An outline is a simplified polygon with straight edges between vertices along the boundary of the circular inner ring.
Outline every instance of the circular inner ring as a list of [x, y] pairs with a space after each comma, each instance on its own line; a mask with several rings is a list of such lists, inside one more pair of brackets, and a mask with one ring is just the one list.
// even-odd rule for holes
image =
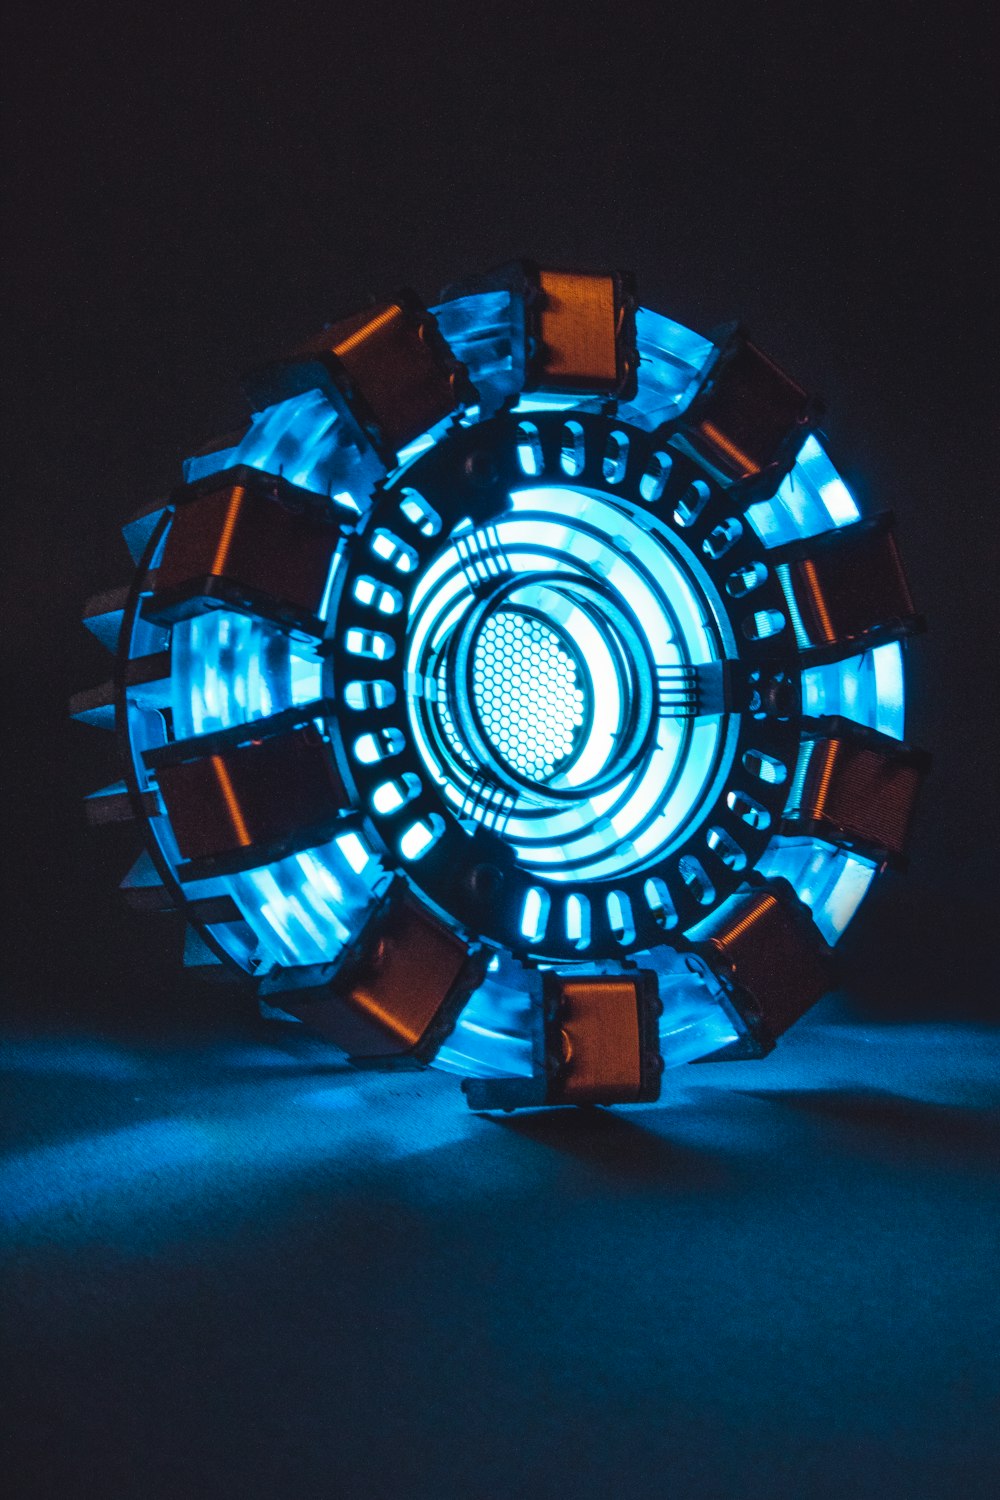
[[[542, 571], [528, 576], [513, 575], [467, 615], [456, 633], [445, 683], [450, 726], [464, 742], [464, 755], [519, 798], [528, 790], [537, 805], [540, 796], [558, 803], [595, 794], [621, 780], [648, 746], [654, 727], [653, 667], [637, 619], [598, 579]], [[562, 695], [554, 689], [571, 667], [573, 676]]]
[[561, 883], [604, 879], [649, 865], [684, 837], [726, 766], [732, 737], [727, 713], [703, 704], [701, 683], [714, 682], [713, 667], [731, 646], [725, 615], [702, 568], [665, 527], [634, 511], [626, 499], [567, 484], [512, 488], [508, 510], [477, 530], [463, 521], [424, 571], [410, 604], [405, 661], [409, 722], [421, 760], [467, 833], [481, 825], [510, 845], [521, 868]]

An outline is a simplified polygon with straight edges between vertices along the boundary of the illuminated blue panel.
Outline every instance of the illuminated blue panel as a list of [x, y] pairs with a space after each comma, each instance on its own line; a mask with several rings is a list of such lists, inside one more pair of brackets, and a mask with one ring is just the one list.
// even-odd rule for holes
[[536, 411], [552, 411], [569, 410], [586, 402], [587, 397], [577, 394], [571, 394], [541, 392], [523, 395], [513, 409], [515, 413], [528, 413]]
[[507, 398], [521, 391], [525, 380], [525, 344], [523, 300], [506, 289], [461, 297], [432, 309], [442, 334], [459, 360], [466, 364], [472, 382], [482, 397], [484, 410], [491, 413]]
[[453, 1032], [435, 1058], [432, 1066], [464, 1076], [528, 1076], [532, 1073], [531, 1002], [523, 973], [511, 959], [494, 958], [484, 982], [465, 1006]]
[[904, 694], [902, 645], [896, 641], [879, 646], [858, 656], [805, 670], [802, 675], [803, 713], [810, 717], [841, 716], [900, 740], [904, 738]]
[[640, 307], [636, 315], [637, 344], [640, 357], [637, 394], [632, 401], [619, 405], [619, 413], [625, 421], [650, 431], [676, 416], [689, 402], [699, 383], [704, 369], [714, 351], [713, 343], [661, 315]]
[[185, 483], [193, 483], [202, 478], [232, 468], [236, 461], [234, 457], [237, 448], [233, 447], [187, 458], [183, 463], [182, 467]]
[[[466, 1005], [450, 1038], [438, 1053], [432, 1066], [464, 1076], [528, 1076], [532, 1073], [531, 1006], [524, 973], [510, 959], [495, 959], [484, 983]], [[674, 1067], [717, 1052], [738, 1039], [735, 1020], [722, 1005], [719, 984], [701, 961], [667, 949], [636, 955], [639, 968], [656, 968], [663, 1011], [659, 1025], [660, 1046], [665, 1066]]]
[[[397, 470], [402, 468], [433, 447], [445, 437], [454, 424], [454, 414], [449, 414], [442, 421], [428, 429], [399, 451], [397, 455]], [[466, 408], [462, 415], [462, 421], [469, 426], [480, 419], [479, 407], [471, 406]]]
[[659, 1027], [660, 1051], [666, 1068], [676, 1067], [710, 1055], [739, 1040], [733, 1017], [713, 997], [705, 977], [691, 975], [667, 978], [661, 977], [659, 983], [659, 995], [664, 1008]]
[[719, 1051], [738, 1039], [737, 1022], [729, 1010], [722, 1005], [722, 991], [718, 981], [704, 962], [691, 954], [682, 954], [669, 946], [635, 955], [637, 967], [653, 969], [657, 974], [659, 995], [663, 1008], [659, 1024], [660, 1048], [665, 1067], [675, 1067]]
[[254, 962], [258, 949], [256, 935], [246, 922], [209, 925], [208, 931], [232, 962], [247, 971]]
[[792, 469], [782, 482], [774, 497], [750, 506], [745, 513], [766, 546], [771, 547], [819, 534], [855, 521], [861, 516], [859, 508], [816, 436], [810, 433], [803, 444]]
[[781, 877], [789, 881], [802, 901], [812, 910], [814, 920], [825, 940], [833, 946], [840, 938], [867, 892], [877, 870], [875, 862], [811, 837], [787, 837], [778, 835], [774, 838], [757, 867], [761, 874], [768, 877]]
[[[503, 836], [513, 845], [520, 864], [553, 882], [584, 883], [653, 861], [692, 813], [725, 750], [726, 727], [718, 716], [688, 720], [660, 715], [648, 754], [627, 776], [588, 790], [614, 764], [637, 683], [619, 675], [639, 670], [639, 661], [617, 636], [618, 625], [603, 605], [582, 607], [575, 585], [592, 577], [615, 592], [648, 641], [656, 643], [654, 667], [667, 673], [712, 661], [732, 645], [723, 613], [711, 621], [702, 597], [713, 588], [695, 560], [681, 553], [668, 530], [639, 524], [604, 498], [568, 487], [542, 486], [512, 492], [512, 510], [492, 528], [517, 581], [500, 610], [485, 622], [474, 661], [476, 707], [488, 744], [506, 766], [536, 781], [537, 790], [509, 796]], [[410, 603], [407, 679], [415, 683], [437, 675], [436, 663], [447, 639], [460, 633], [472, 602], [455, 542], [446, 546], [424, 573]], [[492, 819], [493, 803], [476, 804], [469, 770], [478, 753], [451, 755], [464, 724], [440, 717], [441, 737], [426, 732], [427, 699], [417, 693], [408, 702], [414, 741], [427, 770], [457, 810], [471, 800], [470, 818]], [[549, 786], [574, 797], [545, 798]], [[538, 690], [544, 676], [547, 698], [542, 705]], [[564, 642], [574, 642], [576, 663]]]
[[[355, 933], [373, 901], [372, 882], [380, 872], [355, 833], [339, 836], [325, 845], [289, 856], [259, 869], [228, 877], [229, 891], [258, 939], [258, 955], [265, 961], [257, 972], [265, 972], [275, 964], [290, 966], [331, 963]], [[365, 851], [363, 864], [354, 851], [357, 847]]]
[[[172, 650], [172, 694], [175, 734], [182, 739], [267, 717], [289, 707], [315, 701], [321, 694], [321, 666], [318, 658], [266, 622], [225, 611], [213, 611], [178, 623], [174, 628]], [[371, 883], [381, 873], [357, 833], [349, 832], [319, 848], [300, 852], [257, 870], [222, 878], [218, 885], [232, 896], [256, 942], [252, 950], [258, 975], [277, 964], [291, 966], [332, 962], [354, 934], [372, 901]], [[251, 955], [242, 932], [219, 925], [211, 931], [243, 966]], [[163, 846], [171, 864], [178, 864], [177, 850], [168, 839]]]
[[[902, 741], [904, 731], [903, 653], [901, 643], [888, 643], [854, 657], [805, 670], [802, 675], [803, 713], [810, 717], [840, 716]], [[868, 889], [877, 869], [874, 863], [817, 839], [774, 837], [757, 869], [764, 875], [781, 875], [790, 881], [800, 898], [811, 907], [817, 925], [830, 945], [837, 943]], [[807, 740], [801, 745], [788, 803], [788, 813], [796, 811], [814, 742]]]
[[227, 611], [215, 610], [179, 622], [173, 627], [171, 690], [175, 737], [190, 738], [274, 714], [290, 707], [314, 701], [321, 696], [321, 666], [319, 658], [263, 620]]
[[187, 460], [183, 468], [187, 483], [239, 464], [280, 476], [297, 486], [328, 497], [348, 511], [359, 512], [368, 508], [372, 486], [386, 473], [383, 465], [369, 445], [359, 446], [357, 430], [346, 423], [318, 388], [277, 404], [255, 415], [250, 427], [237, 447]]

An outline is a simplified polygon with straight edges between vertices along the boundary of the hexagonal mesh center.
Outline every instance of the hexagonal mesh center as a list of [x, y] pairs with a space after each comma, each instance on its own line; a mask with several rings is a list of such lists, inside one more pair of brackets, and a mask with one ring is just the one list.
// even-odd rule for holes
[[478, 635], [473, 662], [473, 688], [482, 727], [498, 755], [514, 770], [538, 782], [550, 777], [575, 749], [584, 719], [584, 695], [580, 687], [576, 664], [559, 633], [543, 621], [513, 609], [503, 609], [488, 617]]

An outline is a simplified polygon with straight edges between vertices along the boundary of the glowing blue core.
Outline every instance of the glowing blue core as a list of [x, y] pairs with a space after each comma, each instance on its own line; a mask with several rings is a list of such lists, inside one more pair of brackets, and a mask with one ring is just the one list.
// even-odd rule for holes
[[[406, 665], [410, 726], [424, 767], [463, 821], [486, 824], [513, 847], [519, 864], [585, 902], [587, 883], [651, 863], [682, 837], [728, 765], [733, 727], [722, 713], [688, 716], [671, 686], [735, 651], [730, 630], [710, 578], [670, 532], [613, 496], [572, 486], [547, 485], [512, 491], [510, 510], [478, 531], [462, 522], [422, 574], [409, 608]], [[496, 563], [492, 591], [485, 600], [471, 585], [464, 558], [488, 553]]]
[[544, 620], [505, 607], [485, 619], [474, 652], [474, 700], [483, 730], [500, 757], [516, 771], [537, 781], [544, 781], [576, 750], [584, 720], [584, 695], [578, 683], [577, 665], [560, 633]]

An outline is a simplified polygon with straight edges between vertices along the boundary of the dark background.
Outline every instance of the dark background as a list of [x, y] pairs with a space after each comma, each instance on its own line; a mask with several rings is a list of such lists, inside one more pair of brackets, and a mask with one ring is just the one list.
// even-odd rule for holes
[[[126, 579], [129, 561], [115, 531], [135, 506], [176, 483], [182, 456], [240, 419], [239, 373], [366, 300], [411, 283], [431, 302], [445, 282], [519, 254], [556, 264], [635, 269], [643, 302], [703, 332], [737, 316], [778, 363], [827, 400], [830, 448], [863, 505], [894, 508], [916, 598], [931, 627], [909, 652], [909, 738], [934, 753], [908, 875], [882, 881], [844, 943], [846, 990], [837, 1012], [845, 1026], [911, 1026], [958, 1020], [989, 1028], [1000, 1016], [994, 961], [997, 899], [997, 628], [995, 190], [992, 56], [980, 6], [657, 6], [445, 5], [406, 8], [373, 4], [50, 11], [22, 10], [9, 29], [7, 255], [11, 278], [5, 491], [4, 687], [9, 835], [5, 999], [18, 1031], [130, 1036], [136, 1045], [245, 1025], [240, 997], [177, 980], [174, 930], [132, 920], [113, 892], [130, 859], [127, 837], [85, 835], [78, 799], [117, 774], [103, 736], [65, 721], [65, 699], [107, 674], [105, 654], [77, 623], [85, 596]], [[106, 1493], [151, 1493], [141, 1456], [158, 1445], [144, 1428], [135, 1463]], [[629, 1157], [618, 1136], [594, 1147], [611, 1176]], [[277, 1472], [260, 1493], [338, 1493], [337, 1485], [287, 1487]], [[71, 1465], [67, 1432], [54, 1417], [47, 1448]], [[225, 1458], [213, 1454], [221, 1493], [242, 1493]], [[354, 1324], [353, 1358], [365, 1382], [367, 1328]], [[67, 1104], [44, 1084], [34, 1106], [44, 1117]], [[26, 1408], [36, 1411], [46, 1381], [35, 1367]], [[165, 1482], [166, 1493], [202, 1493], [190, 1476]], [[132, 1360], [132, 1325], [107, 1359]], [[785, 1476], [770, 1493], [820, 1493]], [[595, 1335], [579, 1357], [598, 1362], [608, 1354]], [[424, 1493], [412, 1476], [385, 1493]], [[506, 1494], [505, 1486], [466, 1488], [455, 1494]], [[368, 1362], [393, 1358], [382, 1337]], [[546, 1487], [561, 1494], [556, 1454]], [[94, 1129], [106, 1101], [87, 1099]]]
[[987, 83], [992, 58], [968, 11], [882, 5], [819, 15], [806, 5], [714, 9], [431, 6], [420, 18], [380, 3], [299, 7], [291, 14], [208, 7], [139, 23], [108, 10], [36, 24], [14, 53], [10, 208], [17, 354], [9, 383], [14, 405], [5, 506], [10, 583], [5, 593], [4, 663], [19, 840], [28, 856], [15, 881], [15, 963], [29, 981], [44, 972], [43, 1003], [73, 990], [86, 1004], [157, 985], [146, 926], [130, 924], [109, 892], [126, 854], [82, 836], [78, 797], [111, 777], [108, 747], [96, 731], [65, 725], [68, 693], [103, 678], [107, 659], [76, 622], [85, 597], [129, 574], [117, 528], [138, 504], [173, 486], [184, 454], [240, 419], [239, 373], [374, 295], [411, 283], [431, 301], [448, 280], [520, 253], [559, 264], [634, 267], [644, 301], [702, 332], [738, 316], [767, 351], [827, 401], [830, 446], [864, 505], [895, 508], [916, 598], [932, 629], [910, 652], [910, 738], [935, 754], [908, 879], [882, 882], [847, 941], [850, 977], [880, 1014], [999, 1010], [979, 976], [993, 948], [997, 858], [997, 694], [995, 268], [986, 231], [995, 205]]

